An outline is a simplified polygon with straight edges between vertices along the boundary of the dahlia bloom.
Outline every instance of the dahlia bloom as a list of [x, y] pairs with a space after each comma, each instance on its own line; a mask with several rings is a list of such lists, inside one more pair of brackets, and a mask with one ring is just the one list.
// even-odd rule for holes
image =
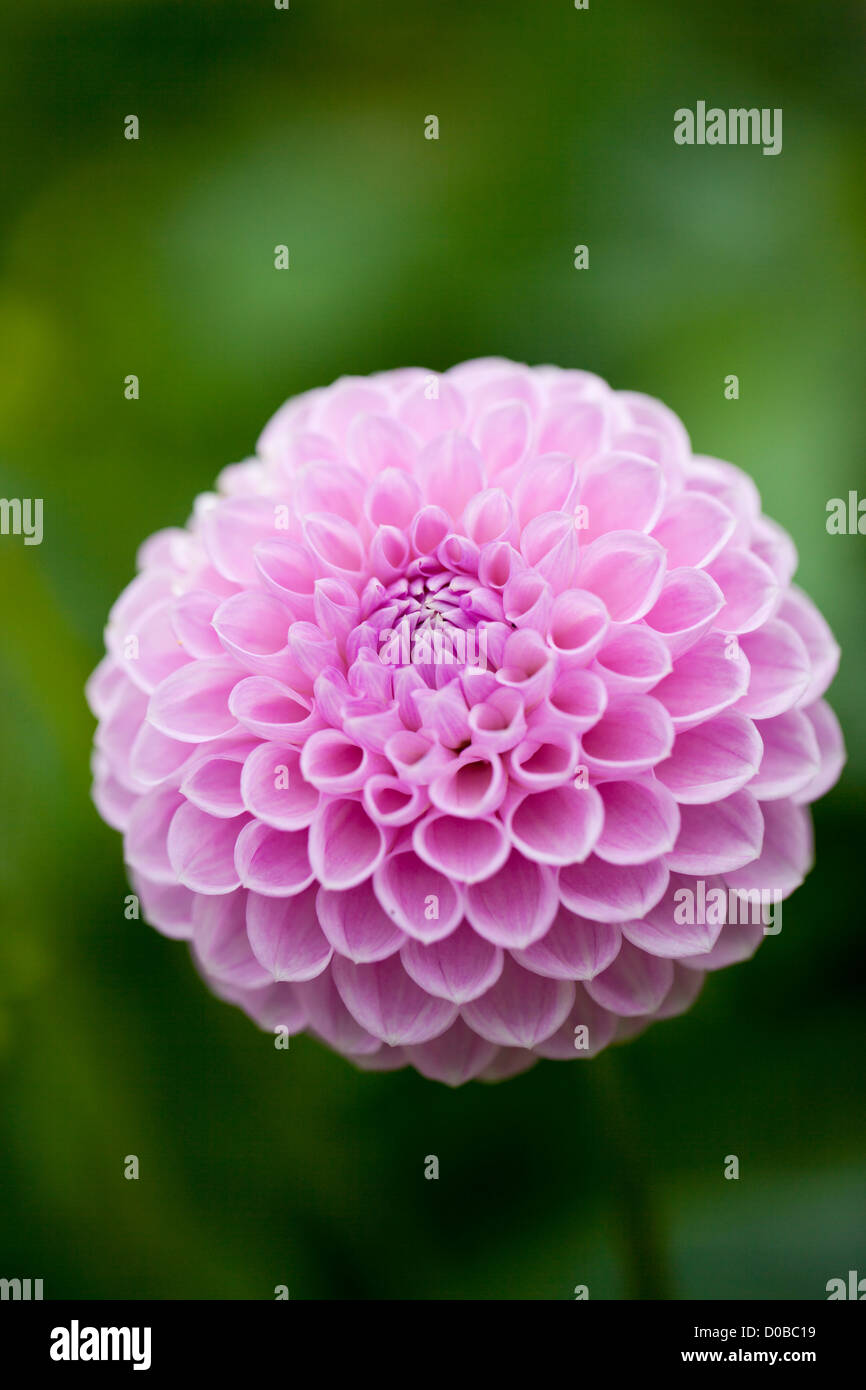
[[216, 492], [199, 497], [187, 527], [158, 532], [141, 547], [137, 575], [110, 611], [105, 656], [87, 686], [96, 729], [94, 799], [103, 818], [123, 833], [126, 863], [147, 919], [165, 935], [189, 940], [196, 964], [215, 994], [240, 1006], [265, 1030], [309, 1031], [365, 1069], [406, 1066], [450, 1084], [512, 1076], [541, 1058], [581, 1058], [691, 1005], [707, 972], [750, 957], [764, 937], [767, 917], [735, 909], [762, 894], [777, 902], [799, 886], [812, 861], [810, 803], [834, 784], [845, 758], [839, 725], [822, 696], [837, 668], [839, 649], [818, 610], [791, 582], [797, 557], [789, 536], [763, 515], [754, 482], [731, 464], [693, 454], [684, 426], [666, 406], [642, 395], [614, 391], [593, 374], [491, 359], [465, 363], [441, 375], [414, 368], [343, 380], [288, 401], [262, 432], [256, 458], [224, 469]]

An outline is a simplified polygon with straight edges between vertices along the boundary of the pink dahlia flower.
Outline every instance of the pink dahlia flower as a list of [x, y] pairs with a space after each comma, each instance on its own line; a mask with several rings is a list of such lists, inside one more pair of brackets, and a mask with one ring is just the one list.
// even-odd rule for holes
[[791, 539], [762, 513], [755, 484], [732, 464], [693, 454], [684, 426], [666, 406], [581, 372], [480, 359], [439, 375], [417, 369], [344, 380], [289, 401], [262, 432], [256, 458], [227, 468], [184, 528], [158, 532], [141, 549], [138, 574], [110, 611], [106, 655], [87, 687], [97, 729], [94, 798], [103, 817], [124, 834], [125, 857], [145, 914], [162, 933], [187, 940], [209, 986], [269, 1030], [309, 1031], [365, 1068], [413, 1067], [449, 1084], [511, 1076], [540, 1058], [581, 1058], [691, 1005], [707, 972], [751, 956], [768, 928], [767, 910], [799, 886], [813, 856], [809, 804], [835, 782], [845, 758], [839, 725], [823, 698], [840, 653], [821, 614], [791, 582], [797, 559]]

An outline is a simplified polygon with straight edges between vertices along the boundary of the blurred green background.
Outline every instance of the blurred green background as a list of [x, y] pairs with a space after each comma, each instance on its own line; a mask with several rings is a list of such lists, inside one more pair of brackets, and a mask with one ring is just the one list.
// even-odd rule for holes
[[[418, 3], [295, 0], [282, 12], [268, 0], [37, 0], [4, 8], [0, 29], [3, 198], [0, 264], [0, 495], [45, 498], [42, 547], [0, 537], [3, 809], [0, 956], [0, 1276], [43, 1277], [46, 1297], [270, 1298], [281, 1283], [297, 1298], [569, 1298], [584, 1283], [593, 1297], [824, 1298], [827, 1279], [866, 1267], [863, 870], [866, 829], [864, 538], [826, 534], [825, 502], [858, 487], [865, 494], [866, 203], [863, 74], [866, 20], [862, 4], [735, 0], [711, 8], [621, 0]], [[712, 977], [693, 1012], [587, 1064], [544, 1063], [516, 1081], [451, 1091], [412, 1074], [364, 1075], [308, 1038], [281, 1052], [241, 1014], [208, 995], [182, 946], [125, 917], [121, 844], [89, 803], [90, 718], [81, 687], [100, 655], [102, 622], [150, 531], [182, 522], [221, 467], [250, 453], [263, 423], [287, 395], [350, 374], [415, 363], [437, 369], [481, 353], [592, 369], [618, 386], [657, 394], [684, 417], [696, 448], [745, 466], [801, 551], [799, 580], [825, 611], [845, 651], [833, 698], [851, 754], [843, 781], [816, 810], [819, 864], [753, 962]], [[672, 113], [701, 99], [710, 105], [784, 108], [784, 149], [676, 147]], [[291, 270], [273, 270], [275, 244], [290, 246]], [[124, 1155], [140, 1156], [140, 1181], [123, 1180]], [[441, 1180], [424, 1181], [426, 1154], [439, 1155]], [[740, 1181], [723, 1180], [727, 1154], [740, 1156]], [[590, 246], [590, 269], [573, 269], [575, 244]], [[126, 374], [140, 376], [140, 400], [123, 399]], [[724, 400], [726, 374], [739, 374], [740, 400]], [[426, 115], [439, 115], [439, 142], [423, 139]], [[122, 137], [128, 113], [140, 117], [139, 142]]]

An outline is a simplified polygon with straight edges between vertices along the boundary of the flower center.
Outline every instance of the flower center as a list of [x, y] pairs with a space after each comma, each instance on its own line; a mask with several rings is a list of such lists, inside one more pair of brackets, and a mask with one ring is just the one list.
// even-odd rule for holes
[[386, 585], [375, 579], [368, 584], [362, 598], [362, 617], [377, 633], [380, 659], [387, 665], [417, 665], [427, 677], [433, 666], [455, 667], [454, 674], [468, 666], [489, 668], [488, 625], [505, 623], [501, 595], [481, 585], [476, 575], [447, 569], [436, 557], [420, 557], [411, 563], [405, 575]]

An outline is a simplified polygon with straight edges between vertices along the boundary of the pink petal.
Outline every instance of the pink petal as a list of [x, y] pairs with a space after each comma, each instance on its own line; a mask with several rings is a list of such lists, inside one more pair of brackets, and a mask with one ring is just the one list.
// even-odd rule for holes
[[466, 916], [478, 933], [493, 944], [505, 947], [524, 947], [543, 936], [553, 922], [558, 906], [556, 876], [550, 868], [537, 864], [513, 849], [507, 861], [497, 872], [480, 883], [471, 883], [466, 896]]
[[506, 822], [512, 842], [527, 858], [546, 864], [565, 865], [584, 861], [597, 843], [604, 821], [603, 803], [597, 789], [588, 786], [580, 789], [567, 785], [523, 796], [512, 804]]
[[549, 978], [576, 980], [592, 979], [607, 967], [615, 958], [621, 947], [621, 931], [617, 925], [589, 921], [560, 906], [553, 924], [543, 937], [525, 948], [511, 952], [515, 959], [528, 970]]
[[759, 721], [756, 726], [763, 743], [763, 754], [759, 770], [749, 783], [749, 791], [762, 802], [794, 795], [802, 790], [813, 780], [820, 766], [820, 754], [813, 724], [802, 710], [792, 709], [771, 719]]
[[303, 523], [305, 541], [315, 561], [325, 573], [356, 580], [362, 576], [365, 566], [365, 559], [363, 546], [356, 527], [343, 517], [331, 512], [309, 513]]
[[502, 867], [509, 854], [509, 842], [499, 821], [490, 816], [483, 820], [464, 820], [457, 816], [447, 816], [440, 810], [433, 810], [413, 828], [413, 844], [417, 854], [425, 863], [462, 883], [479, 883]]
[[483, 1039], [471, 1029], [459, 1017], [439, 1038], [407, 1048], [408, 1059], [424, 1077], [452, 1086], [459, 1086], [474, 1078], [495, 1059], [497, 1050], [495, 1045]]
[[671, 756], [655, 768], [655, 777], [670, 790], [679, 803], [688, 804], [715, 802], [738, 790], [749, 782], [759, 768], [763, 748], [760, 734], [753, 722], [735, 711], [728, 711], [677, 735]]
[[384, 857], [387, 846], [385, 832], [370, 819], [360, 802], [344, 799], [333, 799], [320, 806], [309, 830], [309, 854], [313, 872], [324, 887], [341, 890], [353, 887], [371, 876]]
[[761, 809], [764, 825], [763, 844], [760, 854], [750, 862], [725, 872], [726, 881], [734, 888], [746, 890], [760, 889], [777, 891], [784, 897], [800, 886], [813, 863], [814, 855], [812, 824], [808, 809], [787, 799], [763, 803]]
[[354, 419], [347, 433], [347, 454], [352, 463], [369, 479], [386, 471], [401, 470], [411, 474], [417, 452], [417, 444], [410, 430], [385, 415], [362, 413]]
[[588, 543], [610, 532], [622, 531], [645, 532], [651, 531], [660, 517], [664, 496], [664, 473], [654, 461], [637, 454], [625, 452], [612, 452], [596, 457], [582, 472], [580, 503], [588, 511], [588, 525], [582, 538]]
[[724, 604], [724, 596], [715, 581], [703, 570], [682, 568], [668, 571], [660, 596], [646, 616], [648, 627], [657, 633], [675, 658], [696, 645], [712, 626]]
[[258, 542], [273, 537], [276, 526], [275, 505], [270, 499], [262, 498], [220, 499], [204, 511], [201, 520], [201, 533], [206, 551], [217, 571], [225, 578], [237, 584], [248, 585], [255, 583], [256, 575], [253, 548]]
[[779, 601], [779, 585], [772, 571], [760, 558], [746, 550], [728, 547], [707, 567], [707, 572], [722, 592], [725, 602], [717, 617], [717, 626], [726, 633], [745, 633], [760, 627], [773, 613]]
[[526, 970], [506, 956], [501, 977], [483, 996], [462, 1006], [461, 1015], [470, 1028], [480, 1036], [500, 1046], [531, 1048], [552, 1035], [563, 1023], [574, 1003], [575, 989], [570, 981], [547, 979]]
[[666, 857], [666, 862], [671, 871], [700, 876], [730, 872], [751, 863], [760, 855], [764, 832], [764, 818], [757, 801], [748, 790], [743, 789], [712, 805], [684, 805], [681, 809], [681, 829], [675, 847]]
[[820, 767], [814, 778], [792, 798], [798, 804], [812, 802], [825, 794], [838, 780], [846, 759], [845, 745], [839, 722], [829, 705], [824, 701], [818, 701], [804, 712], [812, 724], [817, 740], [820, 758]]
[[189, 939], [192, 935], [193, 909], [197, 896], [181, 885], [155, 882], [135, 872], [132, 876], [134, 889], [139, 896], [144, 917], [163, 934], [174, 939]]
[[616, 958], [609, 967], [594, 979], [585, 983], [583, 988], [596, 1003], [620, 1016], [631, 1017], [652, 1013], [659, 1007], [673, 984], [673, 966], [670, 960], [647, 954], [625, 940]]
[[373, 887], [379, 903], [390, 918], [411, 937], [424, 942], [434, 941], [449, 935], [459, 924], [463, 917], [464, 903], [463, 893], [450, 879], [427, 864], [411, 848], [407, 847], [388, 858], [377, 870], [373, 879]]
[[459, 517], [473, 497], [484, 488], [482, 456], [467, 437], [454, 433], [442, 435], [432, 440], [423, 450], [418, 459], [416, 475], [428, 504], [441, 507], [455, 518]]
[[802, 707], [810, 706], [823, 695], [835, 676], [840, 661], [840, 649], [825, 619], [809, 598], [795, 586], [787, 592], [779, 608], [779, 617], [794, 629], [805, 645], [811, 666], [811, 679], [799, 702]]
[[381, 1047], [381, 1039], [374, 1036], [359, 1024], [346, 1007], [335, 986], [333, 965], [311, 981], [293, 987], [308, 1015], [310, 1027], [338, 1052], [355, 1057], [377, 1053]]
[[737, 708], [750, 717], [763, 720], [782, 713], [796, 705], [803, 696], [811, 679], [811, 666], [805, 645], [794, 629], [784, 622], [775, 619], [767, 622], [759, 631], [744, 634], [740, 640], [742, 649], [748, 661], [751, 671], [748, 690], [738, 702]]
[[528, 448], [531, 430], [531, 420], [529, 411], [523, 401], [516, 400], [506, 402], [487, 411], [479, 420], [473, 436], [483, 458], [487, 479], [491, 481], [523, 460]]
[[414, 516], [422, 505], [422, 494], [417, 481], [407, 473], [396, 467], [388, 467], [374, 476], [366, 491], [364, 508], [366, 516], [374, 527], [389, 526], [403, 531], [407, 530]]
[[599, 784], [597, 791], [603, 804], [603, 828], [595, 844], [595, 854], [606, 862], [623, 865], [645, 863], [672, 851], [680, 829], [680, 811], [670, 791], [652, 777], [627, 781], [613, 781]]
[[316, 888], [312, 886], [292, 900], [262, 896], [253, 892], [248, 895], [246, 910], [246, 927], [251, 948], [258, 962], [275, 981], [305, 981], [316, 977], [327, 967], [333, 955], [333, 948], [320, 928], [316, 911]]
[[660, 519], [652, 531], [652, 535], [667, 551], [669, 568], [677, 568], [683, 566], [701, 568], [709, 564], [727, 544], [734, 532], [736, 518], [721, 501], [707, 493], [689, 491], [680, 493], [666, 500]]
[[404, 969], [398, 955], [383, 961], [359, 965], [340, 957], [335, 958], [332, 968], [334, 982], [347, 1008], [362, 1028], [389, 1045], [409, 1045], [428, 1041], [444, 1032], [457, 1016], [457, 1007], [448, 1001], [435, 998], [419, 988]]
[[271, 976], [255, 957], [248, 939], [246, 925], [246, 893], [241, 890], [217, 897], [196, 896], [193, 911], [193, 945], [195, 955], [201, 968], [224, 983], [244, 988], [257, 988], [270, 984]]
[[243, 751], [222, 755], [216, 754], [193, 761], [181, 784], [181, 791], [187, 800], [212, 816], [229, 819], [240, 816], [246, 809], [240, 791], [240, 782], [244, 756]]
[[540, 634], [530, 629], [521, 631], [514, 631], [506, 641], [503, 661], [495, 676], [501, 685], [517, 689], [529, 709], [547, 695], [555, 679], [555, 666], [549, 650]]
[[549, 406], [539, 433], [537, 448], [540, 453], [564, 453], [581, 463], [597, 454], [604, 445], [607, 432], [607, 424], [604, 412], [594, 403], [565, 400]]
[[375, 895], [372, 882], [368, 880], [346, 893], [319, 888], [317, 899], [317, 910], [320, 923], [327, 938], [339, 954], [357, 963], [367, 963], [385, 959], [399, 950], [408, 939], [383, 909]]
[[255, 552], [255, 565], [257, 573], [264, 581], [271, 593], [286, 606], [290, 615], [297, 619], [312, 619], [314, 612], [315, 584], [321, 568], [303, 546], [286, 538], [276, 538], [257, 544]]
[[518, 689], [505, 687], [493, 691], [485, 700], [473, 706], [468, 715], [468, 727], [474, 747], [484, 750], [489, 753], [506, 751], [520, 742], [526, 730], [523, 698]]
[[247, 888], [265, 896], [281, 898], [293, 896], [301, 892], [312, 883], [314, 876], [308, 852], [308, 830], [282, 831], [252, 820], [239, 835], [235, 853], [235, 863], [240, 880]]
[[229, 708], [232, 715], [245, 729], [263, 739], [288, 742], [300, 746], [313, 731], [321, 726], [321, 721], [308, 697], [268, 677], [250, 676], [240, 681], [230, 693]]
[[469, 924], [464, 922], [446, 938], [428, 943], [409, 939], [402, 948], [401, 958], [406, 971], [419, 986], [428, 993], [460, 1005], [481, 996], [495, 983], [502, 971], [504, 957], [501, 949], [477, 934]]
[[654, 695], [619, 696], [609, 702], [603, 716], [583, 737], [581, 755], [590, 772], [601, 777], [622, 776], [629, 777], [651, 768], [669, 755], [674, 744], [674, 729], [668, 712]]
[[124, 859], [132, 868], [156, 883], [177, 884], [177, 876], [174, 866], [169, 858], [166, 844], [169, 828], [176, 813], [183, 804], [183, 797], [175, 787], [156, 788], [142, 796], [133, 804], [127, 825], [124, 841]]
[[237, 665], [227, 659], [215, 658], [189, 663], [166, 678], [151, 695], [147, 710], [147, 718], [160, 732], [179, 741], [195, 743], [219, 737], [236, 727], [236, 719], [229, 707], [229, 698], [243, 674]]
[[510, 773], [513, 783], [532, 791], [541, 791], [559, 786], [574, 776], [578, 766], [579, 750], [576, 736], [570, 727], [540, 722], [531, 726], [522, 742], [512, 751], [509, 761]]
[[537, 1044], [535, 1049], [540, 1056], [557, 1060], [589, 1059], [597, 1055], [614, 1037], [617, 1027], [617, 1016], [595, 1002], [579, 983], [575, 988], [575, 998], [573, 1006], [563, 1024], [549, 1037]]
[[662, 897], [668, 882], [668, 870], [662, 858], [640, 866], [613, 866], [593, 855], [585, 863], [561, 868], [559, 878], [559, 893], [563, 904], [576, 914], [594, 921], [618, 923], [640, 918]]
[[522, 529], [520, 540], [520, 551], [527, 564], [533, 568], [550, 583], [554, 593], [558, 594], [567, 589], [572, 582], [578, 562], [578, 544], [573, 517], [569, 513], [549, 512], [535, 517]]
[[[709, 910], [717, 901], [700, 895], [701, 886], [694, 880], [672, 875], [665, 895], [641, 920], [625, 923], [622, 928], [623, 936], [636, 947], [654, 956], [673, 959], [703, 955], [711, 950], [724, 927], [726, 918], [726, 906], [715, 912]], [[715, 888], [724, 891], [723, 880], [716, 878], [704, 882], [703, 890], [704, 896]], [[680, 920], [687, 916], [693, 916], [696, 920], [692, 922]], [[690, 894], [691, 898], [683, 898], [684, 890]], [[686, 913], [686, 903], [692, 909]]]
[[[593, 669], [601, 675], [609, 695], [646, 693], [674, 669], [666, 642], [652, 630], [652, 626], [634, 624], [613, 628], [605, 640], [594, 662]], [[651, 624], [652, 612], [646, 621]]]
[[398, 418], [425, 443], [450, 431], [459, 430], [463, 424], [466, 410], [465, 403], [459, 391], [441, 375], [431, 373], [411, 389], [398, 406]]
[[558, 719], [565, 719], [574, 733], [584, 733], [595, 725], [604, 713], [608, 698], [607, 688], [604, 681], [595, 673], [579, 668], [570, 668], [559, 675], [549, 695], [541, 708], [547, 713]]
[[259, 820], [279, 830], [300, 830], [310, 825], [320, 801], [320, 793], [303, 778], [298, 750], [290, 745], [276, 742], [266, 742], [258, 745], [246, 758], [240, 780], [240, 793], [245, 807]]
[[369, 776], [387, 765], [337, 729], [324, 729], [313, 733], [308, 737], [301, 752], [300, 763], [301, 772], [306, 781], [321, 792], [338, 795], [361, 790]]
[[615, 531], [601, 536], [582, 551], [579, 572], [579, 585], [602, 599], [612, 620], [616, 622], [632, 622], [646, 614], [654, 605], [662, 589], [666, 567], [666, 554], [662, 547], [650, 537], [627, 531]]
[[744, 647], [730, 647], [724, 633], [711, 632], [676, 661], [674, 671], [654, 688], [654, 697], [663, 704], [678, 732], [705, 721], [722, 712], [741, 698], [749, 686], [750, 674], [749, 660]]
[[399, 826], [413, 823], [430, 803], [423, 788], [406, 783], [397, 777], [384, 774], [378, 774], [369, 778], [363, 789], [363, 803], [371, 819], [382, 825]]
[[519, 525], [522, 530], [530, 521], [544, 513], [567, 512], [573, 508], [577, 486], [577, 470], [574, 458], [564, 454], [549, 454], [538, 458], [522, 470], [514, 490], [513, 497]]

